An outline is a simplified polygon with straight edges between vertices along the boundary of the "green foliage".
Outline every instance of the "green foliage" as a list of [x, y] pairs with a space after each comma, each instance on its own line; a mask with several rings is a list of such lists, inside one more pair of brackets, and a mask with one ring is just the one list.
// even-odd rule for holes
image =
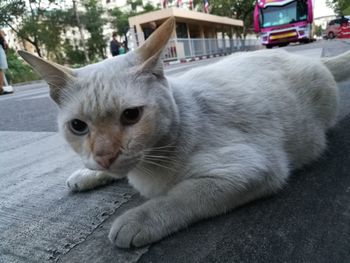
[[315, 29], [315, 35], [318, 36], [322, 36], [322, 26], [320, 25], [317, 26], [316, 24]]
[[[239, 37], [245, 37], [250, 31], [252, 27], [253, 19], [253, 12], [254, 8], [255, 0], [210, 0], [210, 13], [215, 15], [224, 16], [236, 19], [239, 19], [243, 21], [244, 25], [243, 29], [241, 28], [237, 28], [236, 33]], [[199, 1], [195, 1], [196, 4]]]
[[336, 14], [340, 16], [341, 15], [350, 15], [350, 0], [327, 0], [326, 2], [328, 6], [332, 8]]
[[38, 9], [36, 11], [30, 14], [32, 15], [24, 17], [20, 26], [18, 30], [18, 36], [23, 39], [26, 40], [30, 39], [39, 51], [40, 47], [44, 47], [47, 52], [46, 56], [54, 58], [59, 53], [60, 47], [60, 36], [62, 31], [64, 27], [64, 21], [62, 21], [62, 15], [63, 11], [59, 10], [46, 11]]
[[9, 83], [13, 84], [23, 82], [42, 79], [25, 63], [24, 63], [22, 59], [18, 56], [14, 50], [8, 48], [7, 52], [8, 70], [6, 70], [6, 77], [9, 82]]
[[131, 10], [134, 12], [136, 12], [137, 8], [137, 6], [141, 6], [143, 5], [142, 0], [127, 0], [127, 4], [131, 6]]
[[0, 26], [4, 26], [5, 25], [7, 26], [12, 24], [14, 20], [15, 19], [21, 16], [22, 16], [25, 11], [25, 1], [23, 0], [0, 0]]
[[150, 3], [145, 3], [147, 4], [143, 6], [144, 11], [140, 12], [143, 13], [145, 13], [161, 9], [160, 8], [155, 7]]
[[85, 25], [85, 29], [90, 33], [90, 37], [87, 42], [88, 46], [89, 56], [93, 61], [99, 58], [106, 58], [105, 54], [106, 42], [104, 38], [103, 31], [103, 27], [107, 22], [107, 20], [103, 18], [104, 11], [102, 7], [97, 3], [97, 0], [86, 0], [83, 4], [87, 11], [82, 15], [81, 19], [83, 24]]
[[349, 6], [343, 10], [343, 15], [345, 15], [349, 16], [350, 14], [350, 6]]
[[112, 20], [110, 21], [113, 27], [117, 30], [117, 34], [120, 36], [124, 36], [128, 30], [129, 28], [129, 24], [128, 19], [129, 17], [157, 10], [159, 10], [159, 8], [153, 6], [152, 4], [148, 3], [147, 4], [143, 6], [143, 11], [139, 12], [136, 12], [136, 8], [135, 5], [141, 5], [142, 7], [142, 1], [135, 1], [133, 2], [130, 0], [127, 3], [132, 5], [131, 11], [127, 12], [123, 12], [118, 8], [117, 7], [111, 10], [109, 10], [109, 14], [112, 16]]
[[134, 15], [134, 13], [132, 12], [125, 13], [123, 12], [118, 8], [113, 8], [115, 9], [110, 10], [110, 14], [113, 18], [111, 21], [113, 28], [117, 29], [117, 33], [119, 36], [123, 36], [127, 31], [129, 28], [128, 18]]
[[85, 56], [83, 51], [78, 49], [78, 47], [74, 47], [70, 44], [68, 40], [66, 40], [63, 46], [63, 51], [65, 55], [64, 59], [62, 56], [62, 61], [59, 63], [64, 64], [68, 64], [74, 67], [74, 65], [82, 65], [86, 64]]
[[42, 48], [44, 48], [47, 52], [46, 56], [53, 58], [59, 53], [60, 35], [66, 23], [65, 18], [67, 17], [66, 12], [56, 8], [56, 9], [50, 8], [53, 6], [58, 7], [62, 0], [50, 0], [47, 2], [31, 0], [27, 4], [27, 11], [23, 13], [21, 19], [16, 20], [16, 23], [9, 25], [17, 34], [19, 38], [32, 44], [39, 56], [42, 56]]

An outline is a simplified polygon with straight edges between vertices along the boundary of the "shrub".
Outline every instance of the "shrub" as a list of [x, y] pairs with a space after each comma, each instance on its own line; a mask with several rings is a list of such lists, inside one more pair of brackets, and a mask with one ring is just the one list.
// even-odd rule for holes
[[25, 64], [25, 63], [16, 53], [13, 49], [8, 49], [6, 53], [7, 54], [8, 70], [7, 69], [5, 73], [7, 79], [10, 84], [13, 84], [41, 79], [38, 74], [33, 71], [29, 65]]

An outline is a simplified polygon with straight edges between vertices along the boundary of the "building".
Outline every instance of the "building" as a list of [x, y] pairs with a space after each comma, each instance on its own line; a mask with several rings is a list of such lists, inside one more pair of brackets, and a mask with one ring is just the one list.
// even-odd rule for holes
[[320, 26], [321, 26], [322, 29], [325, 30], [327, 26], [330, 21], [336, 18], [336, 15], [328, 15], [326, 16], [325, 16], [314, 18], [314, 21], [315, 25]]
[[225, 53], [230, 53], [237, 48], [238, 42], [232, 39], [236, 29], [243, 27], [243, 21], [204, 13], [187, 10], [180, 8], [172, 7], [135, 16], [129, 18], [129, 23], [131, 34], [129, 41], [131, 48], [135, 48], [141, 45], [148, 36], [149, 32], [153, 30], [168, 18], [172, 16], [176, 19], [176, 27], [174, 30], [172, 39], [165, 54], [166, 60], [191, 58], [201, 56], [205, 56]]

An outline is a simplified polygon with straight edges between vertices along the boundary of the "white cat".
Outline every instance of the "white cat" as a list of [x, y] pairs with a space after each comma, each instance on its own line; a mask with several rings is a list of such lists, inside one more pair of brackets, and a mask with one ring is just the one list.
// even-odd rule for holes
[[142, 246], [158, 240], [198, 220], [221, 214], [250, 201], [277, 191], [285, 185], [291, 171], [319, 157], [326, 146], [325, 131], [335, 124], [338, 105], [338, 95], [336, 81], [347, 77], [350, 72], [350, 53], [331, 59], [318, 60], [290, 54], [281, 50], [260, 51], [233, 55], [215, 64], [194, 69], [175, 79], [165, 78], [161, 60], [162, 51], [170, 38], [174, 25], [174, 19], [170, 18], [138, 49], [125, 55], [116, 57], [76, 70], [66, 68], [21, 51], [20, 55], [39, 72], [50, 85], [50, 95], [60, 108], [58, 122], [61, 133], [76, 152], [81, 156], [86, 168], [75, 172], [67, 181], [68, 187], [74, 191], [91, 189], [108, 182], [113, 178], [127, 177], [132, 185], [150, 200], [118, 217], [113, 224], [109, 234], [110, 241], [120, 247]]

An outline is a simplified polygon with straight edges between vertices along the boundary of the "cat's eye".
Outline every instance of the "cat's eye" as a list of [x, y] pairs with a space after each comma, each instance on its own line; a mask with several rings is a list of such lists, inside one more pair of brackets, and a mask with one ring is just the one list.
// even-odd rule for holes
[[87, 134], [89, 130], [88, 127], [88, 125], [84, 122], [78, 119], [72, 119], [68, 124], [68, 126], [71, 132], [76, 135], [81, 136]]
[[121, 123], [124, 125], [132, 125], [136, 123], [140, 120], [142, 113], [142, 107], [137, 107], [133, 108], [125, 109], [122, 114], [121, 119]]

